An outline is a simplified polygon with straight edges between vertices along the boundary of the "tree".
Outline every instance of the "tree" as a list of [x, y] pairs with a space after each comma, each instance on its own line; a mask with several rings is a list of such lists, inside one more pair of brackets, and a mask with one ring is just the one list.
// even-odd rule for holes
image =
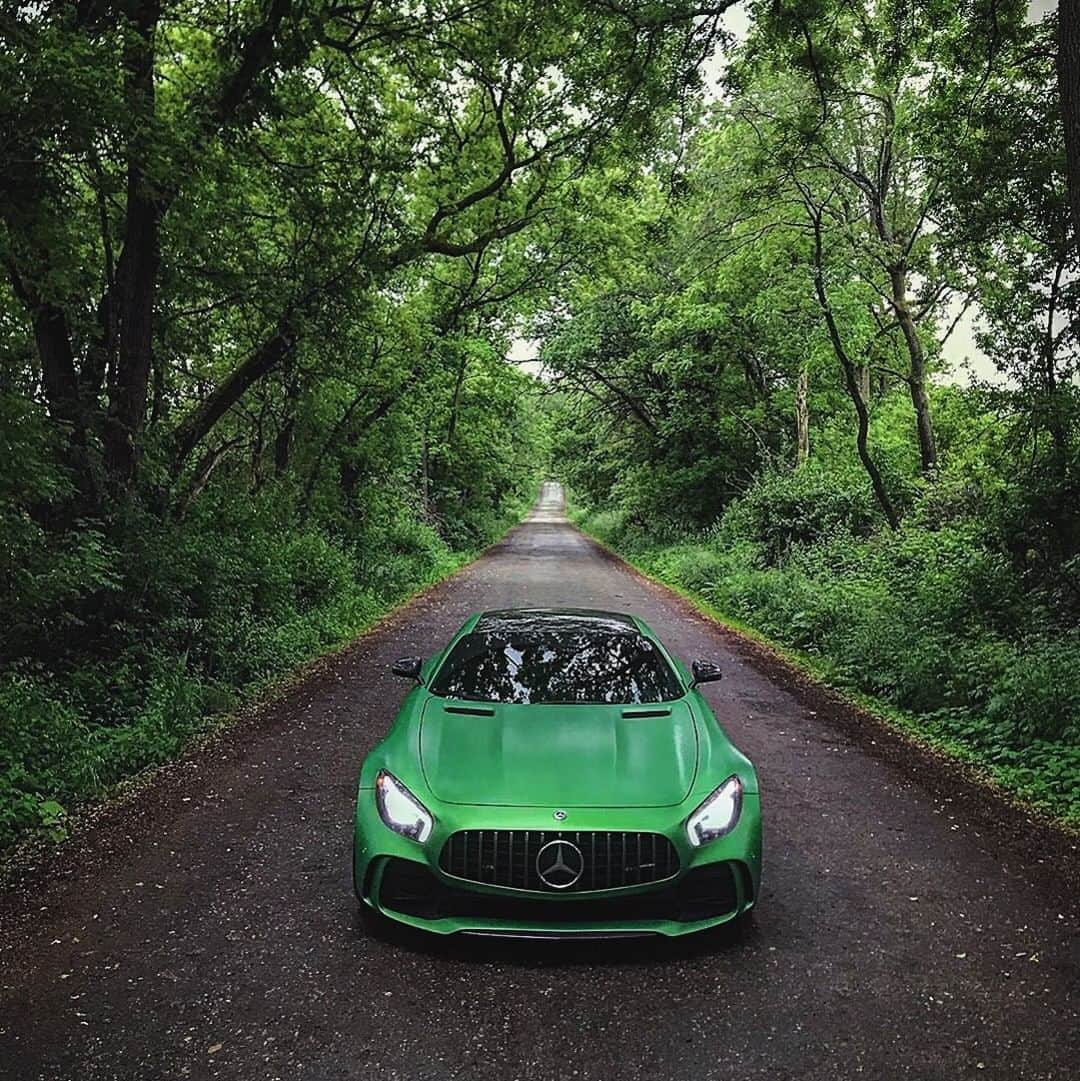
[[1067, 159], [1067, 178], [1073, 231], [1080, 238], [1080, 2], [1076, 0], [1060, 0], [1058, 7], [1058, 29], [1056, 63], [1058, 90]]
[[[82, 493], [77, 511], [101, 508], [97, 461], [114, 496], [131, 497], [145, 452], [167, 446], [174, 478], [230, 409], [294, 355], [301, 337], [340, 317], [342, 297], [359, 306], [413, 262], [477, 254], [540, 221], [587, 170], [643, 144], [654, 126], [659, 105], [687, 92], [718, 31], [715, 15], [685, 4], [625, 5], [598, 14], [577, 4], [510, 5], [478, 15], [455, 4], [294, 7], [290, 0], [235, 5], [228, 13], [145, 0], [120, 8], [85, 5], [68, 21], [59, 9], [26, 10], [14, 17], [5, 61], [29, 85], [7, 121], [16, 168], [3, 195], [4, 263], [35, 330], [45, 398], [53, 419], [70, 432], [72, 466]], [[182, 386], [190, 358], [161, 359], [163, 310], [177, 294], [190, 296], [204, 336], [218, 338], [213, 384], [189, 407]], [[154, 420], [185, 413], [173, 438], [147, 439], [150, 399], [159, 407]], [[206, 233], [215, 234], [228, 246], [208, 251]], [[255, 267], [229, 257], [239, 245]]]
[[959, 142], [950, 138], [951, 99], [963, 92], [943, 85], [936, 125], [953, 163], [943, 185], [942, 236], [951, 260], [970, 281], [980, 314], [979, 342], [1010, 386], [1011, 393], [997, 396], [1007, 438], [1002, 453], [1011, 456], [1012, 505], [1006, 526], [1019, 559], [1037, 562], [1039, 577], [1067, 581], [1069, 563], [1080, 551], [1080, 523], [1075, 510], [1080, 482], [1076, 428], [1078, 406], [1076, 380], [1079, 369], [1077, 273], [1080, 267], [1071, 221], [1068, 143], [1052, 93], [1055, 80], [1052, 19], [1035, 26], [1020, 18], [1000, 36], [998, 68], [984, 80], [984, 88], [971, 117], [979, 138]]

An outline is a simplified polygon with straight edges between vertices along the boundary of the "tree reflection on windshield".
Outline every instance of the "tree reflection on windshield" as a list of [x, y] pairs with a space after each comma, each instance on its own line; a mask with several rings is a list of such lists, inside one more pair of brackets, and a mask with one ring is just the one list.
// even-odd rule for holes
[[493, 631], [471, 633], [459, 641], [439, 671], [431, 687], [433, 693], [445, 697], [522, 704], [553, 703], [588, 703], [631, 704], [666, 701], [679, 697], [683, 692], [672, 670], [651, 641], [636, 632], [562, 632], [557, 634], [501, 627]]

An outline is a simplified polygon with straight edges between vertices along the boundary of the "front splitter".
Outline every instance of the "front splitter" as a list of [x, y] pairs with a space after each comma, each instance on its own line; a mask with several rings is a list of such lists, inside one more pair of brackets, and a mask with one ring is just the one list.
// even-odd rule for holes
[[659, 932], [643, 930], [579, 931], [568, 930], [564, 931], [546, 931], [479, 929], [477, 930], [462, 930], [456, 934], [478, 937], [541, 940], [600, 940], [662, 937]]

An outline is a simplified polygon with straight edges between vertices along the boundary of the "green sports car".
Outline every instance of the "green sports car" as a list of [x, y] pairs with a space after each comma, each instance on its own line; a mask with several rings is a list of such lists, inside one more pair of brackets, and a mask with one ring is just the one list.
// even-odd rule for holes
[[416, 682], [385, 738], [368, 755], [362, 766], [356, 804], [353, 875], [355, 892], [366, 912], [433, 932], [535, 937], [607, 937], [690, 934], [746, 915], [758, 896], [761, 867], [761, 824], [756, 770], [725, 735], [696, 686], [721, 676], [715, 664], [695, 661], [692, 673], [675, 661], [641, 619], [616, 613], [572, 609], [493, 610], [471, 617], [436, 657], [399, 660], [393, 671]]

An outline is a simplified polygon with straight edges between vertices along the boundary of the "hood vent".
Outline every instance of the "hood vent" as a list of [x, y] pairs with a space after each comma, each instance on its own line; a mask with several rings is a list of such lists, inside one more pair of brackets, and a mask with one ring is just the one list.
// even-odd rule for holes
[[495, 712], [494, 707], [445, 705], [443, 710], [448, 713], [475, 716], [494, 716]]

